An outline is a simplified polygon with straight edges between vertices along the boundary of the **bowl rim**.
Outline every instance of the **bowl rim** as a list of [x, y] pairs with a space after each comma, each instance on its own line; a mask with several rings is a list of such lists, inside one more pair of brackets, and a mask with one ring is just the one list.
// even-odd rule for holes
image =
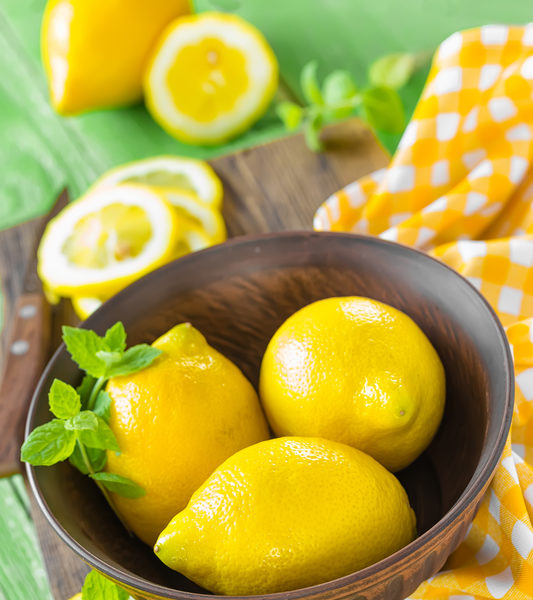
[[[485, 464], [476, 476], [476, 480], [471, 479], [455, 503], [435, 525], [401, 549], [378, 562], [358, 571], [323, 583], [284, 592], [241, 596], [222, 596], [184, 591], [151, 582], [141, 577], [110, 565], [86, 549], [71, 537], [52, 513], [39, 487], [35, 474], [35, 467], [26, 462], [26, 471], [30, 486], [39, 507], [49, 524], [64, 543], [88, 564], [109, 578], [134, 590], [164, 598], [183, 600], [212, 600], [217, 597], [227, 600], [254, 600], [267, 597], [273, 600], [304, 598], [336, 589], [341, 589], [369, 578], [401, 561], [411, 562], [418, 560], [417, 554], [428, 541], [442, 533], [445, 528], [459, 517], [466, 508], [491, 480], [503, 452], [512, 419], [514, 400], [514, 373], [512, 355], [505, 331], [496, 313], [478, 289], [459, 273], [441, 261], [417, 249], [377, 237], [350, 233], [332, 232], [320, 232], [304, 230], [238, 236], [222, 243], [188, 254], [149, 273], [122, 290], [105, 303], [103, 310], [107, 310], [140, 287], [161, 271], [174, 269], [176, 261], [192, 263], [203, 260], [203, 256], [216, 253], [223, 249], [230, 250], [236, 246], [252, 246], [256, 244], [268, 243], [281, 238], [294, 238], [310, 241], [320, 238], [348, 238], [374, 246], [390, 246], [400, 253], [416, 255], [424, 260], [435, 263], [439, 268], [452, 273], [478, 298], [496, 327], [501, 349], [506, 359], [502, 367], [505, 380], [504, 417], [499, 426], [496, 444], [491, 448]], [[25, 438], [29, 435], [43, 384], [66, 346], [62, 343], [53, 354], [40, 378], [33, 394], [25, 426]], [[99, 309], [79, 326], [91, 325], [94, 316], [103, 309]]]

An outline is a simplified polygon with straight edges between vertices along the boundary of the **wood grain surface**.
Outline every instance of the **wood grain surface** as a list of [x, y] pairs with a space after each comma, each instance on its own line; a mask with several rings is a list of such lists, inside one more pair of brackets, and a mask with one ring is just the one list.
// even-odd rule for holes
[[[306, 147], [301, 135], [286, 138], [239, 153], [218, 158], [211, 163], [223, 181], [225, 190], [224, 213], [230, 236], [271, 231], [311, 229], [313, 214], [321, 202], [340, 187], [386, 164], [387, 155], [369, 131], [353, 120], [328, 129], [324, 134], [326, 152], [314, 155]], [[54, 597], [58, 600], [63, 600], [78, 592], [87, 570], [86, 565], [71, 552], [57, 537], [34, 504], [33, 513]], [[17, 299], [21, 292], [22, 278], [33, 242], [34, 226], [30, 223], [15, 230], [0, 232], [0, 261], [5, 300], [5, 327], [2, 340], [4, 345]], [[62, 302], [53, 312], [52, 346], [56, 348], [59, 338], [59, 325], [75, 322], [70, 303]]]

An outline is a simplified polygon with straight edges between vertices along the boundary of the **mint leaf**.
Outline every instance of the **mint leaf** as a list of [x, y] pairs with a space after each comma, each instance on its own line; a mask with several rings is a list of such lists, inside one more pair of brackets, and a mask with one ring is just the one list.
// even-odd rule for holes
[[107, 345], [107, 350], [114, 352], [123, 352], [126, 348], [126, 333], [123, 324], [119, 321], [105, 332], [104, 341]]
[[68, 326], [63, 326], [63, 340], [72, 358], [78, 365], [84, 371], [96, 378], [105, 376], [106, 372], [105, 365], [101, 359], [96, 356], [99, 351], [108, 351], [109, 349], [104, 339], [97, 335], [94, 331], [81, 328], [76, 328]]
[[112, 431], [102, 417], [100, 417], [92, 413], [97, 421], [97, 426], [96, 430], [81, 430], [79, 433], [79, 439], [86, 447], [106, 450], [112, 450], [116, 452], [120, 452], [120, 448], [116, 439]]
[[145, 490], [134, 482], [126, 478], [116, 474], [101, 472], [103, 473], [96, 473], [89, 476], [95, 480], [100, 482], [109, 490], [122, 496], [129, 498], [138, 498], [146, 494]]
[[60, 380], [54, 379], [48, 394], [50, 410], [58, 419], [68, 419], [79, 413], [81, 406], [80, 397], [74, 388]]
[[34, 429], [25, 441], [21, 449], [21, 460], [29, 463], [33, 465], [38, 465], [49, 466], [67, 459], [73, 452], [77, 437], [76, 432], [66, 429], [64, 420], [55, 419]]
[[86, 410], [79, 413], [65, 422], [65, 427], [70, 430], [82, 432], [83, 431], [89, 431], [93, 432], [97, 431], [98, 427], [98, 418], [92, 411]]
[[340, 104], [352, 99], [358, 92], [358, 89], [352, 76], [348, 71], [342, 70], [336, 70], [329, 74], [324, 80], [322, 92], [326, 105], [336, 104]]
[[413, 54], [403, 53], [397, 53], [382, 57], [370, 65], [369, 72], [369, 80], [374, 86], [381, 87], [386, 87], [394, 89], [398, 89], [404, 86], [412, 76], [416, 68], [417, 64], [416, 58]]
[[317, 61], [310, 61], [303, 67], [300, 78], [300, 84], [305, 98], [309, 104], [323, 105], [324, 101], [318, 84], [317, 73], [318, 65]]
[[287, 101], [279, 103], [276, 107], [276, 113], [282, 121], [287, 129], [290, 131], [297, 129], [302, 121], [303, 113], [303, 109], [295, 103]]
[[112, 581], [106, 578], [96, 571], [93, 570], [86, 576], [82, 590], [82, 600], [128, 600], [129, 596], [128, 592], [127, 592]]
[[304, 129], [304, 135], [307, 146], [312, 150], [316, 152], [322, 150], [322, 144], [320, 138], [320, 130], [322, 123], [322, 119], [320, 115], [315, 113], [310, 115], [310, 118], [306, 121]]
[[123, 376], [134, 373], [150, 365], [162, 352], [162, 351], [146, 344], [140, 344], [130, 348], [123, 353], [120, 357], [116, 357], [115, 353], [103, 352], [99, 352], [98, 355], [107, 365], [107, 377]]
[[87, 408], [87, 404], [94, 386], [96, 379], [90, 375], [84, 375], [82, 382], [76, 389], [81, 401], [81, 409], [84, 410]]
[[371, 127], [389, 133], [401, 133], [405, 125], [405, 112], [400, 98], [398, 94], [395, 90], [384, 87], [375, 87], [364, 90], [362, 99], [364, 116]]
[[[99, 471], [103, 469], [107, 461], [107, 455], [105, 450], [90, 448], [86, 448], [85, 451], [91, 464], [93, 471]], [[73, 452], [68, 461], [84, 475], [90, 474], [80, 449], [79, 444], [76, 444]]]
[[98, 395], [94, 406], [93, 411], [96, 415], [100, 417], [107, 423], [109, 423], [110, 416], [110, 412], [111, 398], [108, 393], [104, 391], [100, 391]]

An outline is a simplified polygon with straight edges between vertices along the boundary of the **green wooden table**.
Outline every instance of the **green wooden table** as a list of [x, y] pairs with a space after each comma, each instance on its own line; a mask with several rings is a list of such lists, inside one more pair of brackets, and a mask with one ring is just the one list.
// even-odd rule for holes
[[[67, 185], [73, 195], [83, 192], [93, 179], [111, 166], [130, 160], [156, 154], [169, 153], [208, 158], [262, 143], [285, 135], [272, 110], [249, 132], [227, 145], [213, 148], [186, 146], [170, 138], [156, 126], [141, 106], [117, 111], [103, 111], [68, 119], [59, 118], [48, 105], [45, 82], [39, 59], [39, 24], [45, 0], [0, 0], [0, 162], [3, 168], [0, 183], [0, 230], [40, 214], [49, 208], [60, 189]], [[347, 68], [362, 82], [368, 66], [375, 59], [390, 52], [432, 50], [453, 31], [493, 22], [524, 23], [531, 19], [531, 4], [522, 0], [473, 0], [467, 3], [462, 0], [381, 0], [374, 2], [358, 0], [241, 0], [237, 12], [260, 28], [270, 41], [279, 59], [283, 84], [295, 97], [299, 98], [298, 77], [303, 65], [312, 58], [317, 58], [321, 76], [336, 68]], [[29, 510], [29, 504], [22, 477], [0, 480], [0, 600], [47, 600], [51, 598]], [[408, 112], [412, 111], [423, 85], [426, 72], [419, 72], [401, 93]], [[197, 10], [215, 9], [214, 0], [196, 0]], [[385, 136], [382, 140], [391, 151], [399, 139]], [[0, 327], [2, 312], [0, 295]]]

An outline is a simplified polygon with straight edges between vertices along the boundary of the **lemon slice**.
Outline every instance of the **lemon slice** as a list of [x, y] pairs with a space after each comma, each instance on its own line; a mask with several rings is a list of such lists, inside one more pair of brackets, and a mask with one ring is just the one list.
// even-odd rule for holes
[[71, 299], [72, 305], [76, 314], [81, 320], [85, 320], [103, 304], [103, 300], [93, 297], [73, 297]]
[[227, 237], [226, 229], [224, 221], [219, 211], [214, 209], [193, 194], [176, 188], [159, 188], [170, 204], [174, 206], [180, 216], [190, 219], [195, 224], [201, 227], [210, 240], [212, 245], [223, 242]]
[[159, 39], [149, 60], [144, 77], [144, 88], [147, 107], [153, 116], [168, 133], [183, 141], [198, 144], [215, 144], [224, 142], [249, 128], [266, 110], [277, 88], [278, 66], [273, 52], [263, 36], [256, 28], [237, 16], [212, 12], [188, 16], [176, 20], [167, 27]]
[[48, 224], [38, 249], [38, 272], [45, 286], [56, 294], [69, 297], [76, 296], [108, 297], [144, 274], [171, 260], [177, 231], [175, 211], [162, 195], [150, 188], [132, 185], [122, 185], [93, 191], [68, 206]]
[[143, 185], [173, 187], [194, 193], [208, 205], [218, 208], [222, 205], [223, 188], [220, 180], [212, 168], [205, 161], [174, 156], [164, 155], [131, 162], [110, 170], [96, 181], [91, 188], [109, 187], [121, 183], [139, 183]]

